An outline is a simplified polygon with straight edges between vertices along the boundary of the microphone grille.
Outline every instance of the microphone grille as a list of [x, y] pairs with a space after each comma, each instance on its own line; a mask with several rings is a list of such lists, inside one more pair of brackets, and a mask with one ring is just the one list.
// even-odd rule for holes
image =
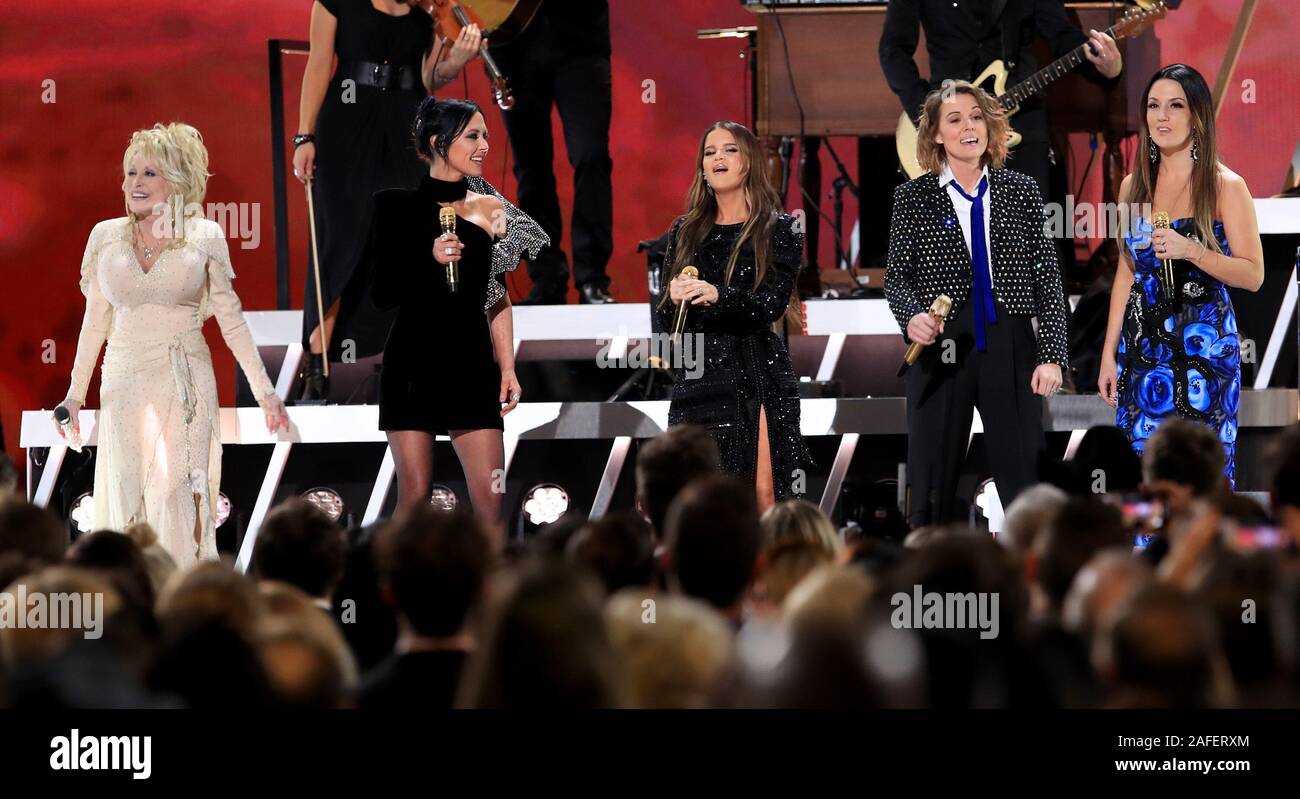
[[1156, 228], [1166, 229], [1170, 227], [1170, 218], [1168, 212], [1155, 212], [1153, 216], [1152, 226]]
[[456, 217], [456, 212], [452, 207], [448, 206], [440, 207], [439, 214], [440, 223], [445, 224], [454, 224]]
[[61, 424], [65, 423], [70, 419], [71, 415], [67, 408], [62, 405], [58, 405], [54, 410], [54, 415], [57, 421]]

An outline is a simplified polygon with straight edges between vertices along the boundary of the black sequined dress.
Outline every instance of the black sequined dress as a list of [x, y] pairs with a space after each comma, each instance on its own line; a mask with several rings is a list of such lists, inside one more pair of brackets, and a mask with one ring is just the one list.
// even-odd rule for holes
[[[798, 384], [784, 341], [771, 327], [785, 313], [802, 261], [803, 235], [796, 230], [794, 216], [780, 215], [775, 225], [770, 261], [763, 284], [754, 290], [754, 253], [748, 248], [741, 250], [729, 285], [724, 285], [725, 268], [744, 224], [714, 225], [690, 261], [700, 270], [700, 278], [719, 288], [719, 300], [714, 306], [693, 306], [688, 308], [682, 359], [674, 362], [674, 381], [669, 416], [669, 424], [692, 423], [706, 427], [719, 443], [723, 470], [751, 482], [755, 481], [760, 409], [765, 407], [776, 501], [799, 496], [805, 491], [805, 470], [812, 465], [811, 455], [801, 434]], [[670, 301], [658, 309], [665, 332], [671, 330], [676, 306]], [[665, 263], [673, 264], [680, 219], [674, 224]]]

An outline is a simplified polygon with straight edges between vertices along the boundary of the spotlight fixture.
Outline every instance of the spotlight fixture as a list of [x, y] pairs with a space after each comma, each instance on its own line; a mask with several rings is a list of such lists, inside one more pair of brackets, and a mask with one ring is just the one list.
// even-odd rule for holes
[[522, 505], [523, 516], [527, 523], [534, 526], [540, 526], [552, 523], [559, 519], [569, 508], [569, 498], [567, 492], [556, 483], [542, 483], [526, 492]]
[[344, 502], [339, 494], [331, 488], [325, 487], [317, 487], [305, 491], [301, 496], [305, 500], [327, 515], [332, 521], [337, 522], [342, 518], [345, 508]]
[[82, 494], [73, 502], [69, 512], [69, 518], [78, 533], [87, 533], [93, 530], [95, 513], [93, 492], [87, 492]]
[[433, 509], [441, 511], [450, 511], [455, 510], [458, 505], [458, 498], [454, 491], [448, 486], [441, 484], [434, 484], [429, 499], [429, 504]]
[[224, 492], [219, 492], [216, 505], [216, 510], [215, 527], [221, 527], [227, 520], [231, 514], [234, 506]]

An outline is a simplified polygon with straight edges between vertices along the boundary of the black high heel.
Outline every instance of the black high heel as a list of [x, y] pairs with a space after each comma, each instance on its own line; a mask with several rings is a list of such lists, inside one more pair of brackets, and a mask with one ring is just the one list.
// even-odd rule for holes
[[325, 404], [329, 396], [329, 379], [324, 373], [324, 358], [322, 354], [312, 353], [307, 353], [308, 359], [300, 375], [303, 385], [302, 392], [296, 404]]

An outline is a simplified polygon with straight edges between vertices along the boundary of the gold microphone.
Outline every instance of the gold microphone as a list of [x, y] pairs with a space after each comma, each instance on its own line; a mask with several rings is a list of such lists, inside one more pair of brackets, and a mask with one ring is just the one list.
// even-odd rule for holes
[[[935, 321], [945, 321], [951, 310], [952, 300], [946, 295], [941, 294], [933, 302], [928, 311], [928, 315]], [[896, 375], [902, 377], [906, 370], [915, 363], [926, 345], [916, 342], [912, 342], [906, 352], [905, 357]]]
[[[1172, 261], [1161, 258], [1160, 282], [1165, 296], [1172, 300], [1174, 296], [1174, 288], [1175, 284]], [[1168, 212], [1155, 212], [1152, 219], [1153, 227], [1157, 229], [1170, 229], [1170, 218]]]
[[[456, 228], [456, 212], [451, 206], [444, 206], [439, 209], [439, 220], [444, 235], [454, 235]], [[445, 273], [448, 290], [452, 293], [456, 293], [458, 289], [458, 266], [456, 260], [452, 260], [445, 264]]]
[[[687, 308], [689, 304], [688, 298], [679, 302], [672, 331], [672, 337], [674, 341], [679, 340], [684, 330]], [[693, 279], [698, 279], [699, 275], [698, 269], [692, 265], [686, 265], [679, 274], [679, 277], [683, 277]]]

